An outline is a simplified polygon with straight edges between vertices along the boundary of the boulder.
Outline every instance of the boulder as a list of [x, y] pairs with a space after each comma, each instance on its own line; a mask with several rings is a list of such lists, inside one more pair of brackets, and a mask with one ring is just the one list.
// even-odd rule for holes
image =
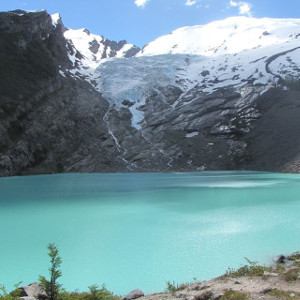
[[214, 299], [213, 296], [214, 296], [212, 291], [206, 291], [200, 294], [195, 296], [194, 299], [195, 300], [209, 300]]
[[123, 300], [131, 300], [139, 298], [144, 296], [144, 294], [141, 290], [137, 289], [130, 292], [130, 293], [123, 298]]
[[20, 297], [25, 300], [40, 299], [47, 299], [47, 295], [43, 288], [38, 284], [36, 283], [32, 283], [32, 284], [25, 286], [21, 287], [20, 290]]
[[266, 276], [273, 277], [277, 277], [280, 275], [277, 273], [264, 271], [263, 275]]
[[287, 259], [286, 256], [282, 255], [278, 256], [276, 259], [276, 263], [281, 264], [285, 264]]

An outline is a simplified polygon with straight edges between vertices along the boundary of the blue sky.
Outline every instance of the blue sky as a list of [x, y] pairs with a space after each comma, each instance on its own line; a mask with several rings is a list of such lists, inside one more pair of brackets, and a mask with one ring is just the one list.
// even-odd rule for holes
[[252, 15], [256, 17], [289, 17], [300, 18], [300, 0], [247, 0], [243, 1], [237, 0], [0, 0], [0, 10], [3, 11], [19, 8], [27, 10], [46, 9], [51, 13], [60, 12], [62, 16], [64, 24], [68, 27], [73, 28], [88, 28], [91, 32], [103, 35], [108, 38], [116, 40], [120, 40], [124, 39], [141, 46], [161, 35], [166, 34], [175, 29], [182, 26], [201, 24], [214, 20], [236, 15]]

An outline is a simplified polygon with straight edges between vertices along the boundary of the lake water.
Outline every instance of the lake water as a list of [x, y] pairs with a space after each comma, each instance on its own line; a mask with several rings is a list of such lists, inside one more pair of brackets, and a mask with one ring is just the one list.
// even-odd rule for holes
[[228, 267], [237, 267], [245, 263], [244, 257], [268, 264], [275, 255], [300, 250], [300, 176], [263, 173], [235, 172], [205, 172], [203, 173], [137, 174], [77, 174], [4, 178], [0, 179], [0, 282], [9, 287], [20, 281], [26, 283], [35, 282], [40, 274], [47, 274], [48, 260], [46, 247], [49, 242], [56, 242], [63, 259], [62, 271], [64, 275], [61, 280], [65, 288], [85, 290], [92, 284], [105, 284], [107, 288], [119, 294], [124, 294], [137, 287], [147, 292], [165, 290], [166, 281], [189, 282], [195, 278], [201, 280], [220, 275], [226, 271]]

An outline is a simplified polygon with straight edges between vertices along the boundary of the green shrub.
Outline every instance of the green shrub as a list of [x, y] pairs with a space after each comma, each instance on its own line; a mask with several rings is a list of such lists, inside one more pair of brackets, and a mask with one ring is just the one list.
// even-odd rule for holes
[[249, 300], [249, 296], [245, 293], [239, 292], [240, 291], [227, 290], [224, 294], [220, 299], [221, 300]]
[[[94, 285], [90, 286], [88, 291], [82, 292], [69, 292], [63, 289], [61, 285], [58, 282], [58, 280], [62, 275], [60, 268], [62, 261], [61, 257], [59, 256], [59, 252], [55, 244], [48, 244], [48, 255], [50, 259], [50, 266], [49, 270], [50, 276], [48, 280], [45, 276], [40, 276], [40, 284], [44, 289], [47, 295], [49, 300], [120, 300], [121, 298], [115, 295], [111, 292], [104, 287], [106, 286], [99, 287], [98, 285]], [[19, 300], [21, 290], [19, 288], [21, 283], [15, 285], [13, 292], [8, 293], [4, 286], [0, 285], [0, 300]]]
[[263, 276], [266, 271], [271, 271], [271, 268], [267, 267], [257, 264], [257, 262], [250, 261], [249, 259], [245, 258], [248, 263], [248, 264], [243, 266], [238, 269], [228, 269], [228, 270], [225, 275], [227, 277], [239, 277], [248, 276], [250, 277]]
[[109, 291], [103, 286], [100, 288], [96, 285], [94, 285], [89, 287], [89, 291], [87, 292], [72, 292], [62, 291], [60, 294], [59, 300], [120, 300], [120, 298]]
[[279, 274], [283, 274], [284, 273], [286, 269], [285, 269], [284, 265], [283, 265], [279, 263], [277, 263], [274, 271]]
[[41, 275], [39, 279], [41, 287], [42, 286], [49, 298], [49, 300], [58, 300], [59, 295], [61, 287], [61, 285], [57, 282], [58, 280], [62, 275], [60, 268], [62, 261], [61, 257], [59, 256], [59, 252], [55, 244], [49, 244], [48, 247], [48, 255], [50, 259], [50, 265], [49, 272], [50, 277], [48, 280], [46, 277], [42, 276]]
[[168, 281], [167, 284], [166, 291], [171, 293], [173, 294], [177, 291], [185, 289], [188, 285], [189, 284], [178, 284], [173, 281], [173, 282]]
[[19, 283], [14, 286], [14, 290], [13, 291], [9, 293], [4, 286], [5, 285], [0, 285], [0, 300], [19, 300], [20, 295], [20, 291], [19, 287], [21, 283]]
[[296, 281], [299, 277], [299, 269], [290, 269], [292, 270], [288, 270], [285, 274], [284, 272], [284, 279], [287, 281]]
[[297, 253], [294, 253], [287, 257], [288, 259], [288, 260], [296, 262], [294, 261], [300, 261], [300, 253], [299, 252], [295, 252]]
[[267, 293], [269, 295], [278, 298], [276, 299], [285, 300], [298, 300], [300, 299], [299, 294], [296, 294], [291, 292], [275, 289], [273, 289]]

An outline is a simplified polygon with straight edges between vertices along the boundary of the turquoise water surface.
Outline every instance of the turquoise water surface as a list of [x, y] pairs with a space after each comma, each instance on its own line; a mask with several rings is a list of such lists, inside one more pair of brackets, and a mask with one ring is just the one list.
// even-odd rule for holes
[[201, 280], [220, 275], [229, 267], [237, 267], [245, 263], [244, 257], [268, 264], [275, 255], [300, 250], [300, 176], [263, 173], [237, 172], [205, 172], [203, 173], [139, 174], [77, 174], [4, 178], [0, 179], [0, 282], [9, 287], [20, 281], [26, 283], [35, 282], [40, 274], [46, 274], [48, 266], [47, 247], [48, 242], [55, 242], [59, 247], [63, 261], [62, 269], [63, 275], [62, 282], [65, 288], [85, 290], [92, 284], [105, 284], [107, 288], [119, 294], [124, 294], [137, 287], [147, 292], [164, 290], [167, 281], [184, 282], [192, 281], [194, 277]]

